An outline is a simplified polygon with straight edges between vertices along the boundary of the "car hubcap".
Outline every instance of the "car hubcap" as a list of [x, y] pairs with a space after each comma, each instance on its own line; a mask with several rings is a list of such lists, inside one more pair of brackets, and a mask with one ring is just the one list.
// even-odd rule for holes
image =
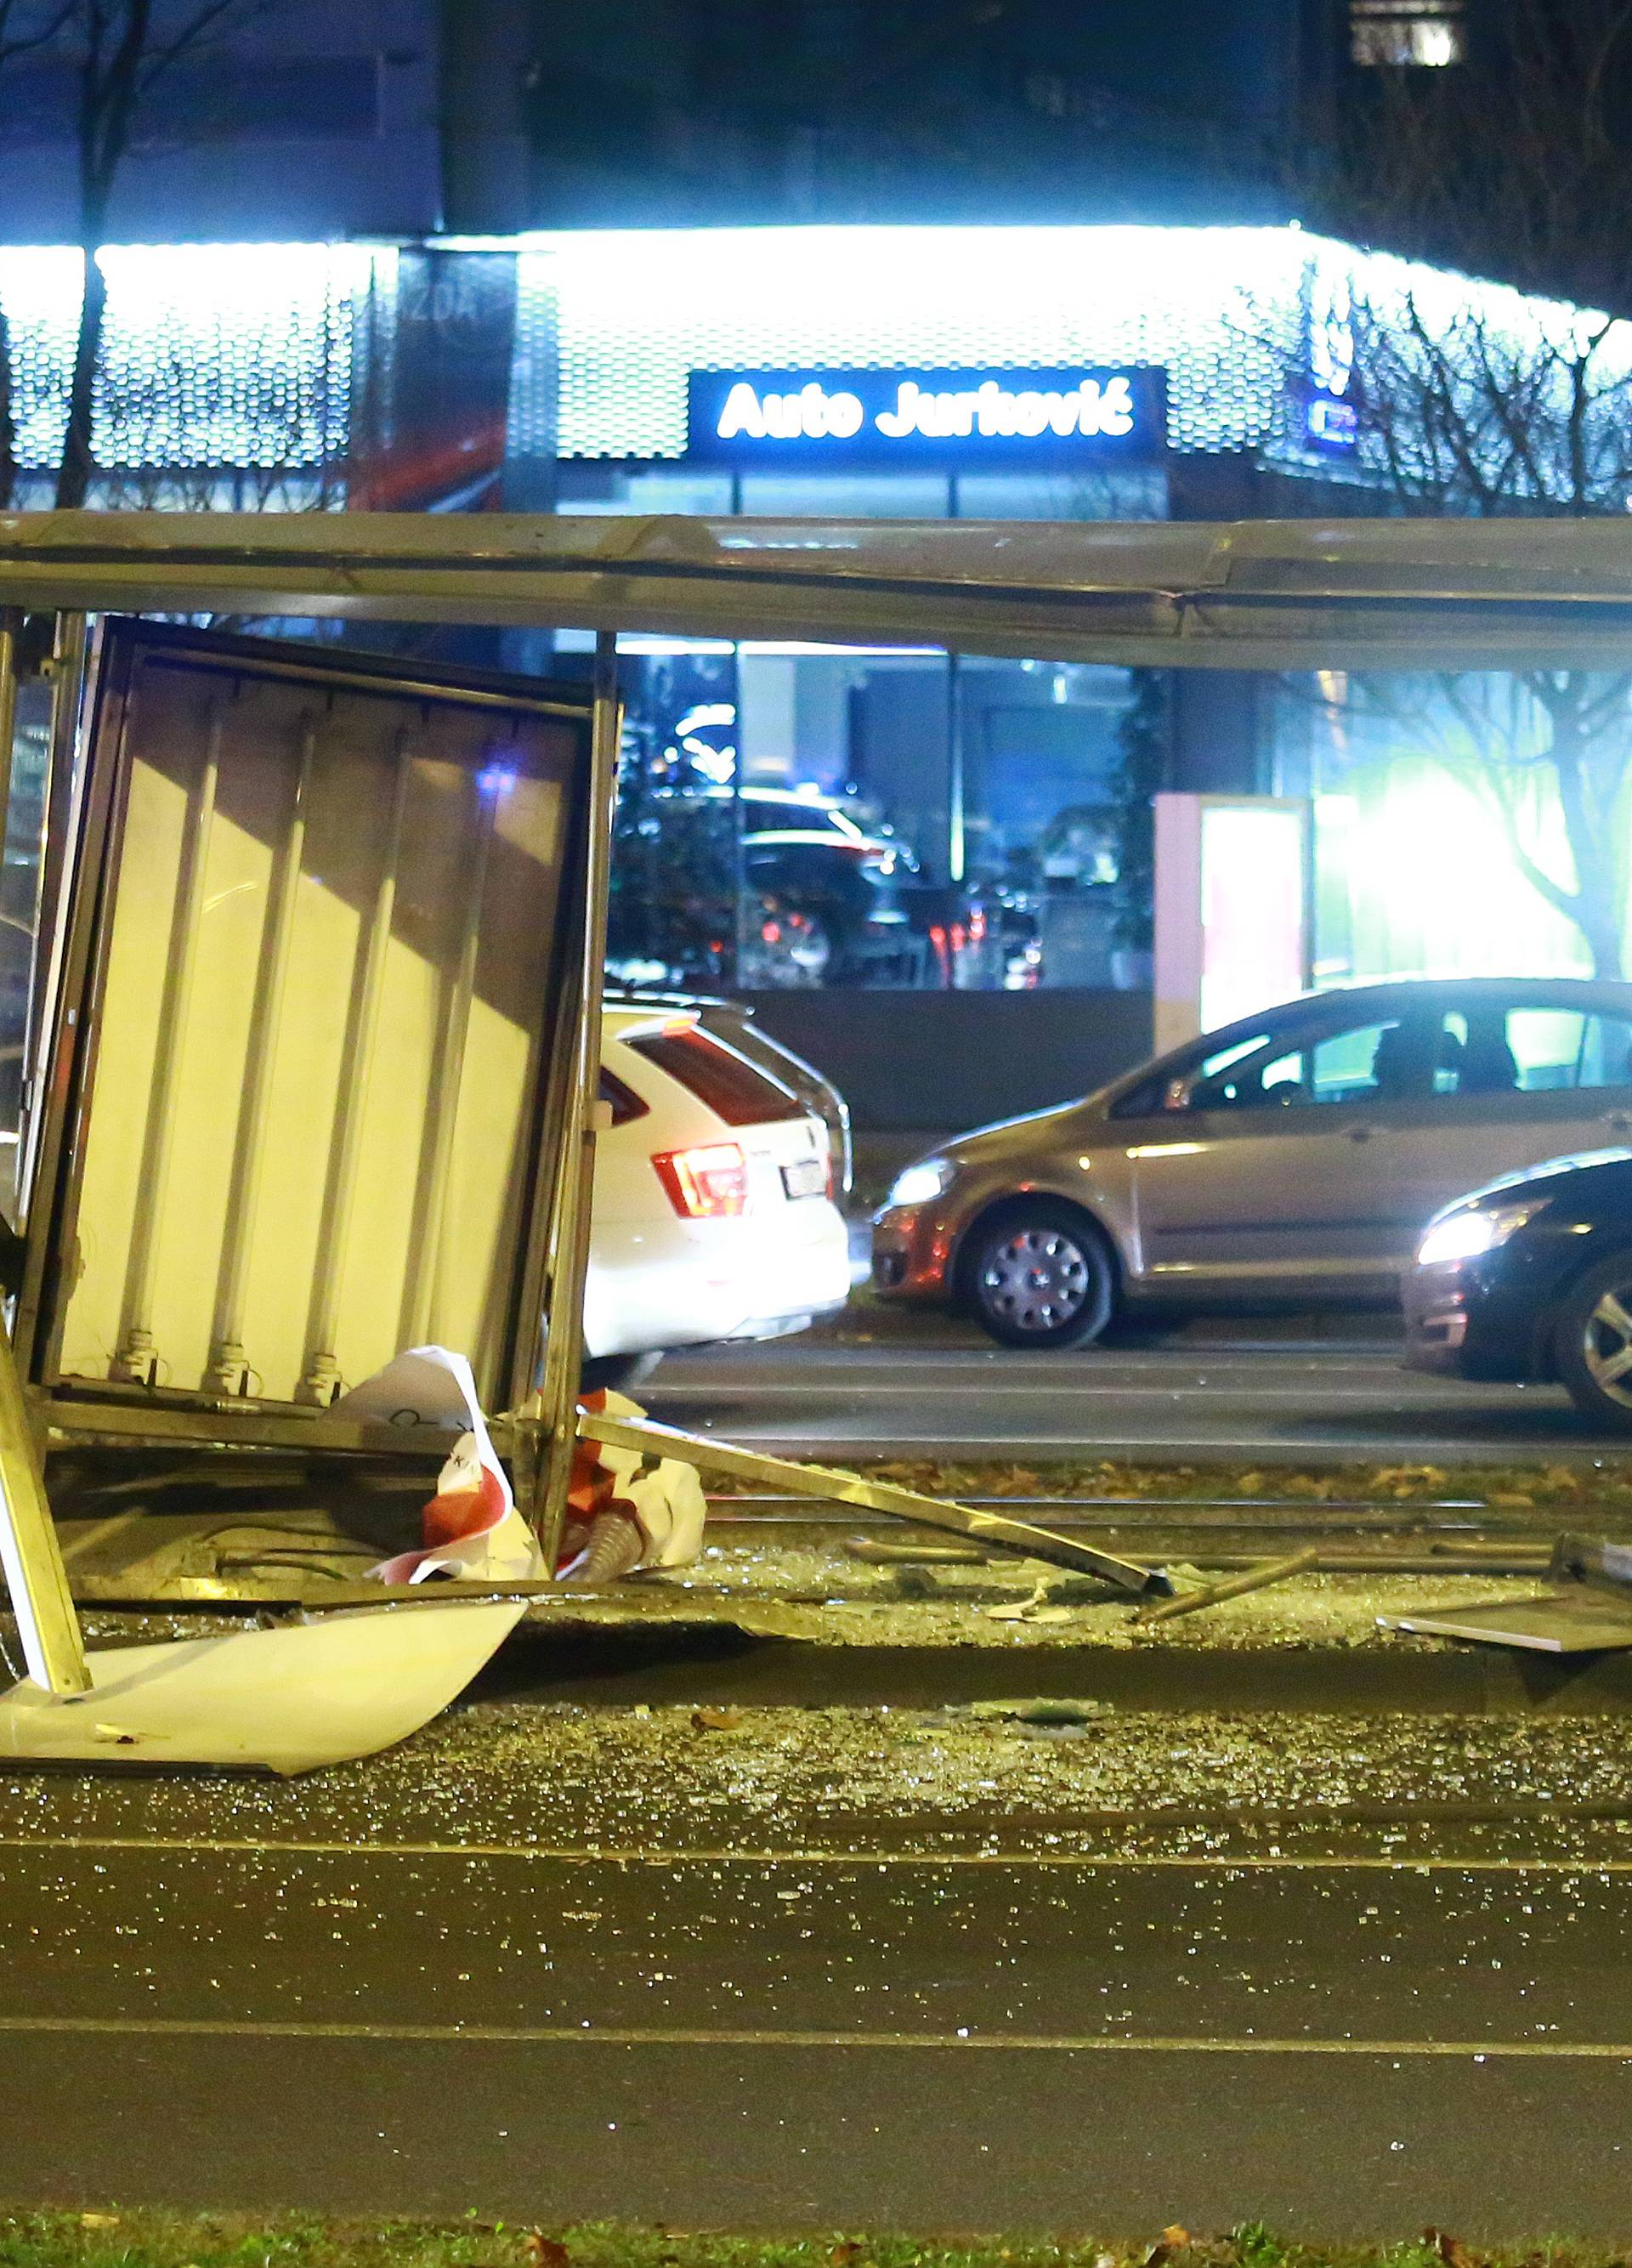
[[827, 931], [818, 920], [802, 914], [789, 915], [789, 956], [798, 968], [812, 978], [819, 979], [826, 974], [832, 954], [831, 944]]
[[1090, 1292], [1090, 1270], [1084, 1251], [1067, 1235], [1055, 1230], [1027, 1229], [1011, 1237], [996, 1248], [989, 1259], [981, 1280], [989, 1311], [1021, 1331], [1043, 1333], [1054, 1330], [1077, 1319], [1085, 1305]]
[[1594, 1383], [1606, 1397], [1624, 1407], [1632, 1408], [1632, 1303], [1631, 1285], [1606, 1292], [1599, 1299], [1587, 1322], [1584, 1344], [1585, 1366]]

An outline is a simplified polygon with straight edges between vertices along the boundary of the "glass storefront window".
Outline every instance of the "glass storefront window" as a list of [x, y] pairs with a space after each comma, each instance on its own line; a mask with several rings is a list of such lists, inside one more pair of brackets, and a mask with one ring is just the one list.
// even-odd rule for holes
[[[816, 639], [736, 645], [644, 637], [625, 641], [627, 718], [609, 966], [620, 982], [680, 986], [1003, 990], [1148, 983], [1151, 777], [1128, 754], [1136, 683], [1127, 670], [950, 657], [940, 650], [829, 648]], [[708, 474], [691, 468], [591, 464], [562, 467], [560, 510], [907, 519], [1163, 519], [1168, 508], [1166, 470], [1158, 465], [1090, 468], [1072, 476], [940, 472]]]
[[1166, 785], [1304, 800], [1312, 815], [1312, 968], [1317, 986], [1411, 976], [1620, 975], [1632, 961], [1632, 683], [1601, 674], [1271, 677], [1181, 682], [1179, 674], [798, 642], [693, 645], [648, 639], [631, 655], [614, 969], [632, 981], [731, 988], [1146, 989], [1150, 982], [1151, 798]]
[[1121, 668], [955, 659], [936, 651], [842, 649], [792, 641], [724, 646], [631, 640], [612, 946], [614, 976], [628, 983], [731, 985], [747, 990], [795, 987], [1001, 990], [1048, 983], [1092, 988], [1128, 981], [1123, 925], [1131, 836], [1148, 830], [1149, 793], [1130, 803], [1125, 785], [1133, 681]]

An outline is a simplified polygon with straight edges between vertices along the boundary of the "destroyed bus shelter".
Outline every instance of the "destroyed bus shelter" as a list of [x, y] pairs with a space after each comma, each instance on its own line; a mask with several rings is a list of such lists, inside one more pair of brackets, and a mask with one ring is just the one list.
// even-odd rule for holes
[[[366, 1451], [401, 1445], [401, 1429], [333, 1408], [336, 1388], [430, 1338], [468, 1353], [476, 1402], [498, 1410], [523, 1511], [553, 1568], [573, 1449], [610, 824], [617, 755], [616, 633], [799, 638], [1175, 668], [1622, 667], [1632, 640], [1632, 530], [1616, 523], [1358, 521], [1238, 527], [433, 518], [40, 514], [0, 521], [0, 752], [9, 760], [19, 642], [51, 630], [53, 703], [47, 825], [11, 1254], [13, 1339], [0, 1345], [0, 1549], [26, 1642], [33, 1704], [86, 1690], [88, 1670], [40, 1480], [42, 1449], [63, 1440]], [[371, 657], [348, 645], [239, 638], [180, 626], [208, 617], [585, 627], [599, 634], [592, 685], [499, 679]], [[0, 1734], [25, 1751], [44, 1736], [11, 1713]], [[1105, 1569], [1136, 1589], [1146, 1571]]]

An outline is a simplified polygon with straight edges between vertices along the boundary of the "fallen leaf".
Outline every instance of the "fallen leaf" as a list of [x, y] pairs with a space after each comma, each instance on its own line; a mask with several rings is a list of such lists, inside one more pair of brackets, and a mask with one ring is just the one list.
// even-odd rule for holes
[[1484, 2268], [1484, 2257], [1465, 2246], [1459, 2239], [1446, 2232], [1430, 2227], [1423, 2231], [1423, 2242], [1433, 2248], [1448, 2268]]
[[[691, 1720], [694, 1729], [702, 1732], [728, 1732], [739, 1728], [745, 1720], [745, 1713], [740, 1708], [702, 1706], [693, 1711]], [[560, 2263], [549, 2263], [546, 2268], [560, 2268]]]
[[531, 2231], [526, 2236], [524, 2248], [528, 2268], [570, 2268], [570, 2256], [566, 2245], [537, 2231]]
[[113, 2228], [119, 2225], [119, 2216], [92, 2212], [83, 2212], [80, 2216], [80, 2225], [86, 2228]]

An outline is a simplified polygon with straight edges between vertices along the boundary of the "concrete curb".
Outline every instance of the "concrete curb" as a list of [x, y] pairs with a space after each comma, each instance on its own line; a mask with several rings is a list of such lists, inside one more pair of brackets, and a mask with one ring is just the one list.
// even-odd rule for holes
[[557, 1608], [544, 1624], [532, 1621], [483, 1679], [480, 1691], [544, 1704], [924, 1708], [1026, 1696], [1095, 1700], [1128, 1711], [1289, 1713], [1621, 1716], [1632, 1712], [1632, 1653], [1555, 1656], [1505, 1648], [1379, 1638], [1362, 1646], [1275, 1645], [1233, 1647], [1054, 1646], [1016, 1653], [999, 1647], [832, 1644], [757, 1636], [728, 1619], [654, 1621], [569, 1620]]

